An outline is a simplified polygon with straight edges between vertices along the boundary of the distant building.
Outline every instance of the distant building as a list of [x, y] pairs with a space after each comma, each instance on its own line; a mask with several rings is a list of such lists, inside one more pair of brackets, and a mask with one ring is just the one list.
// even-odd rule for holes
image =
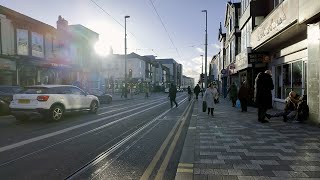
[[192, 89], [192, 91], [195, 85], [195, 81], [194, 78], [188, 77], [183, 75], [182, 78], [182, 83], [180, 88], [183, 89], [189, 88], [188, 87], [189, 85]]
[[[172, 83], [176, 85], [177, 85], [178, 81], [178, 64], [174, 59], [170, 58], [166, 59], [157, 59], [162, 65], [167, 67], [170, 71], [169, 80], [168, 78], [167, 83]], [[181, 68], [182, 70], [182, 67]]]

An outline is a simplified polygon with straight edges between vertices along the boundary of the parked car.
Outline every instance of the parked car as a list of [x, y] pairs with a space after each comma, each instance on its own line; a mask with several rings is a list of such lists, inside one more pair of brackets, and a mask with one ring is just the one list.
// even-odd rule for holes
[[14, 94], [19, 93], [22, 89], [18, 86], [0, 86], [0, 115], [9, 115], [10, 113], [9, 105], [12, 100]]
[[169, 93], [169, 88], [165, 88], [165, 93]]
[[105, 103], [109, 103], [108, 104], [112, 102], [112, 95], [104, 93], [104, 92], [99, 89], [90, 89], [89, 88], [88, 93], [96, 96], [96, 98], [97, 96], [101, 104]]
[[35, 86], [25, 87], [21, 93], [14, 95], [9, 107], [12, 115], [16, 117], [16, 119], [21, 120], [27, 119], [33, 115], [40, 115], [51, 120], [56, 121], [61, 120], [66, 112], [83, 110], [88, 111], [91, 113], [96, 113], [100, 105], [99, 100], [95, 95], [89, 95], [79, 88], [75, 86], [69, 85], [37, 85]]

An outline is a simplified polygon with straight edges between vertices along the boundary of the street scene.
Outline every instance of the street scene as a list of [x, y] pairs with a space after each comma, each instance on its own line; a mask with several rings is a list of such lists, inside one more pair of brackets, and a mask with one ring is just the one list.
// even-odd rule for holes
[[220, 179], [241, 180], [320, 180], [320, 68], [319, 64], [320, 50], [320, 0], [236, 0], [202, 1], [180, 0], [171, 1], [157, 0], [85, 0], [51, 1], [29, 0], [23, 4], [18, 0], [2, 0], [0, 4], [0, 179], [65, 180], [81, 179], [122, 180], [130, 179], [150, 180], [212, 180]]

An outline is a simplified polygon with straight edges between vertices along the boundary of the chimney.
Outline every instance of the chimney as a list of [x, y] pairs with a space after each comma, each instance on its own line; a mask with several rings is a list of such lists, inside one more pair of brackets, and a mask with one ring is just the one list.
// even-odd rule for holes
[[57, 27], [58, 31], [59, 29], [67, 31], [68, 29], [68, 21], [61, 17], [63, 16], [59, 15], [57, 23]]

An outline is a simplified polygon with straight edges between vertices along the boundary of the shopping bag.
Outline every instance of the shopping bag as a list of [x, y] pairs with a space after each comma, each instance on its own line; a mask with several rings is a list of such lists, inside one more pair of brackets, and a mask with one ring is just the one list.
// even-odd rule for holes
[[202, 106], [203, 113], [204, 112], [206, 112], [207, 106], [207, 105], [206, 101], [203, 101]]
[[236, 108], [240, 108], [241, 106], [239, 98], [236, 102]]

